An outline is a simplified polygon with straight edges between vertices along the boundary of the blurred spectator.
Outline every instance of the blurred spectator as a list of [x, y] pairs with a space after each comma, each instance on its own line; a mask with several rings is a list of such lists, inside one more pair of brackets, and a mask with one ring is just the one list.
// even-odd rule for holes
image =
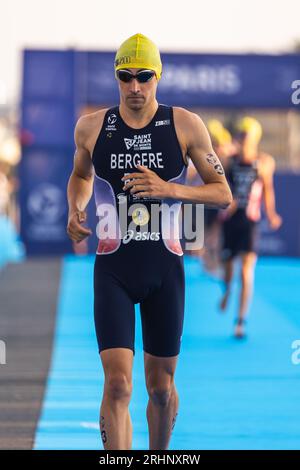
[[0, 124], [0, 268], [8, 262], [15, 262], [23, 259], [24, 255], [24, 248], [18, 237], [17, 231], [19, 226], [18, 219], [18, 210], [15, 197], [18, 186], [18, 182], [14, 174], [14, 170], [20, 158], [20, 147], [18, 141], [4, 119], [0, 119]]
[[2, 171], [1, 166], [1, 161], [0, 163], [0, 214], [6, 214], [8, 209], [9, 200], [10, 194], [10, 187], [8, 179], [5, 173]]

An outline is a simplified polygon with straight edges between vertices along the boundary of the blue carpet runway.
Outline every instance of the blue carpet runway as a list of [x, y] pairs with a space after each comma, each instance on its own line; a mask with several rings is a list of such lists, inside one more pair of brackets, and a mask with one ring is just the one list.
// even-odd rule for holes
[[[220, 314], [217, 308], [221, 293], [220, 282], [204, 273], [197, 260], [185, 257], [186, 287], [186, 310], [182, 348], [176, 372], [176, 382], [180, 403], [179, 413], [169, 449], [300, 449], [300, 402], [299, 398], [300, 366], [292, 363], [292, 342], [300, 337], [299, 319], [300, 291], [300, 261], [291, 259], [262, 259], [258, 261], [256, 272], [256, 289], [249, 316], [248, 339], [238, 341], [232, 337], [233, 323], [238, 292], [236, 283], [227, 314]], [[64, 258], [53, 356], [42, 412], [36, 434], [35, 449], [103, 449], [99, 434], [98, 423], [99, 410], [102, 393], [103, 375], [94, 332], [92, 281], [94, 257], [68, 257]], [[136, 316], [136, 350], [133, 373], [133, 392], [130, 408], [133, 425], [133, 449], [148, 449], [148, 439], [146, 413], [147, 395], [145, 386], [139, 312], [137, 307]]]

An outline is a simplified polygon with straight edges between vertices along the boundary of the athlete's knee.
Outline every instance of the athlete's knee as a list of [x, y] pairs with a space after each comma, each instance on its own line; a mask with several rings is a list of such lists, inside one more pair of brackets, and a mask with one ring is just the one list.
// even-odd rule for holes
[[224, 279], [225, 283], [227, 283], [231, 282], [233, 275], [233, 258], [229, 259], [224, 262], [223, 261], [224, 275]]
[[170, 380], [160, 383], [148, 383], [147, 389], [148, 391], [149, 397], [152, 401], [155, 404], [163, 407], [167, 406], [172, 397], [172, 394], [175, 393], [175, 387], [173, 381], [174, 380]]
[[251, 254], [250, 256], [250, 254], [242, 260], [241, 276], [243, 281], [251, 281], [253, 277], [255, 266], [256, 260], [256, 256]]
[[115, 373], [108, 376], [105, 381], [105, 392], [109, 397], [111, 399], [115, 401], [122, 401], [129, 402], [132, 392], [132, 383], [127, 377], [124, 373]]

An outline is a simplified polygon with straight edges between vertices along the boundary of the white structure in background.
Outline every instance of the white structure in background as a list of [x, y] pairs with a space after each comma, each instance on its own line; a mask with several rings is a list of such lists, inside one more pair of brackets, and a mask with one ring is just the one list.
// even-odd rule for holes
[[6, 345], [4, 341], [2, 340], [0, 340], [0, 365], [5, 365], [6, 363]]

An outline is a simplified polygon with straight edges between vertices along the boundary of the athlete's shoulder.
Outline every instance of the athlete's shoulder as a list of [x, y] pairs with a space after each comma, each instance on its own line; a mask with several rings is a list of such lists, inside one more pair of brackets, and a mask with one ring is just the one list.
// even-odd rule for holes
[[104, 108], [91, 113], [81, 115], [76, 124], [74, 134], [75, 141], [78, 146], [85, 147], [89, 149], [92, 141], [94, 141], [102, 126], [105, 115], [109, 108]]
[[103, 122], [105, 115], [109, 108], [104, 108], [94, 112], [82, 115], [78, 120], [76, 124], [75, 130], [81, 134], [88, 133], [96, 126], [99, 126], [99, 122]]
[[186, 109], [186, 108], [175, 106], [173, 106], [174, 118], [175, 116], [179, 119], [184, 121], [188, 121], [200, 119], [200, 116], [197, 114]]
[[265, 152], [260, 152], [258, 158], [258, 163], [259, 171], [262, 173], [273, 173], [275, 170], [275, 166], [276, 166], [274, 157], [271, 155]]
[[205, 128], [204, 122], [198, 114], [188, 110], [182, 107], [178, 107], [174, 106], [173, 109], [174, 116], [174, 120], [180, 125], [189, 129], [197, 130]]
[[176, 126], [181, 132], [188, 148], [189, 148], [201, 145], [210, 141], [208, 132], [206, 127], [203, 121], [199, 115], [184, 108], [180, 107], [173, 107], [174, 113], [174, 121]]

